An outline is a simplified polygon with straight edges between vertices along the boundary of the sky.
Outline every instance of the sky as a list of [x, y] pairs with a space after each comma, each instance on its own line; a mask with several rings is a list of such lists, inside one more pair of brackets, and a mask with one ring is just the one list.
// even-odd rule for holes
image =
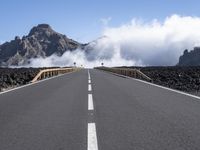
[[103, 62], [107, 66], [169, 66], [177, 64], [181, 55], [185, 49], [191, 50], [195, 47], [200, 45], [200, 13], [199, 8], [200, 4], [200, 0], [0, 0], [0, 43], [14, 39], [15, 36], [20, 36], [27, 35], [32, 27], [44, 23], [48, 24], [56, 31], [65, 35], [70, 38], [82, 43], [89, 43], [93, 50], [87, 54], [78, 49], [72, 52], [66, 52], [60, 57], [55, 54], [47, 58], [40, 58], [31, 60], [31, 67], [37, 66], [41, 67], [50, 66], [67, 66], [72, 65], [75, 61], [80, 65], [91, 67], [97, 66]]
[[0, 0], [0, 43], [12, 40], [17, 35], [22, 36], [27, 35], [32, 27], [42, 23], [46, 23], [51, 25], [53, 29], [61, 33], [65, 34], [69, 37], [83, 43], [89, 42], [101, 36], [103, 31], [105, 27], [118, 27], [129, 22], [134, 18], [140, 19], [146, 22], [155, 19], [161, 21], [165, 20], [165, 18], [174, 14], [177, 14], [181, 16], [200, 16], [199, 5], [200, 5], [200, 1], [196, 0]]

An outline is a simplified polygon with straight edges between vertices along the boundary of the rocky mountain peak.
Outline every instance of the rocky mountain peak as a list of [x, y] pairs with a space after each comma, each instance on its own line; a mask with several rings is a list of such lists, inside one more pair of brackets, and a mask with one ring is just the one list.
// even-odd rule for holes
[[38, 24], [37, 28], [45, 28], [43, 29], [47, 28], [45, 29], [51, 29], [51, 26], [47, 24]]
[[15, 39], [9, 42], [3, 43], [5, 44], [0, 45], [0, 66], [4, 65], [5, 66], [16, 65], [14, 66], [21, 65], [26, 65], [30, 58], [44, 57], [43, 58], [50, 56], [54, 54], [59, 56], [63, 55], [66, 51], [72, 51], [77, 49], [78, 48], [83, 49], [84, 45], [80, 43], [68, 38], [64, 35], [57, 32], [52, 29], [50, 25], [46, 24], [40, 24], [32, 28], [27, 36], [23, 36], [21, 40], [20, 37], [16, 36]]
[[45, 33], [48, 37], [49, 36], [55, 33], [56, 33], [51, 27], [50, 25], [46, 24], [39, 24], [39, 25], [34, 27], [31, 29], [29, 34], [27, 35], [30, 36], [39, 36], [37, 35], [41, 36], [39, 35], [45, 35]]

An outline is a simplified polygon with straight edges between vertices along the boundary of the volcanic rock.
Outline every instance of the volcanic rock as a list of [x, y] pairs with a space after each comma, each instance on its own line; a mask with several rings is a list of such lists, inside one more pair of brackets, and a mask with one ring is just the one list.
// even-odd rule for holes
[[0, 66], [15, 66], [24, 65], [28, 64], [30, 59], [32, 58], [36, 58], [40, 57], [44, 58], [52, 55], [53, 54], [60, 56], [65, 52], [68, 51], [72, 51], [77, 49], [78, 48], [83, 49], [84, 45], [78, 42], [68, 38], [67, 36], [56, 32], [47, 24], [40, 24], [37, 26], [32, 28], [27, 36], [24, 36], [21, 38], [18, 36], [15, 37], [15, 39], [9, 42], [3, 43], [5, 44], [0, 45]]
[[180, 66], [200, 66], [200, 47], [195, 47], [193, 51], [192, 49], [190, 52], [186, 49], [183, 54], [184, 55], [180, 56], [178, 64]]

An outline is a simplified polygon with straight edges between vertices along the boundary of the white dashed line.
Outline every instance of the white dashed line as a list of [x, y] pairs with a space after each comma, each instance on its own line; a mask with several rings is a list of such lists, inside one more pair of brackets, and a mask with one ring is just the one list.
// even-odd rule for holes
[[[87, 146], [87, 150], [98, 150], [97, 137], [96, 128], [96, 124], [94, 123], [88, 123], [88, 131]], [[94, 111], [93, 97], [92, 94], [88, 94], [88, 110], [93, 111]], [[88, 91], [90, 92], [92, 91], [91, 80], [90, 73], [88, 69]]]
[[92, 94], [88, 94], [88, 110], [94, 110], [93, 99]]
[[88, 150], [98, 150], [97, 136], [96, 131], [96, 127], [95, 123], [88, 123], [88, 139], [87, 144], [88, 142], [87, 149]]
[[91, 84], [88, 84], [88, 91], [92, 91], [92, 89]]
[[88, 72], [88, 80], [90, 80], [91, 79], [89, 69]]

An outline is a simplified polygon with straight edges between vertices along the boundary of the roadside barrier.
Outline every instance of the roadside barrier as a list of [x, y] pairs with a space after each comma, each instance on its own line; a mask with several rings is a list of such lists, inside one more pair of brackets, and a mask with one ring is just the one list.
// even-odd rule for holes
[[54, 68], [52, 69], [45, 69], [40, 71], [34, 78], [31, 82], [33, 83], [39, 80], [40, 80], [51, 77], [56, 76], [61, 74], [65, 74], [66, 73], [80, 70], [80, 68]]
[[122, 75], [131, 77], [144, 80], [151, 82], [152, 82], [152, 79], [143, 73], [139, 70], [138, 69], [124, 68], [118, 68], [102, 67], [98, 67], [94, 69], [97, 69], [110, 72]]

